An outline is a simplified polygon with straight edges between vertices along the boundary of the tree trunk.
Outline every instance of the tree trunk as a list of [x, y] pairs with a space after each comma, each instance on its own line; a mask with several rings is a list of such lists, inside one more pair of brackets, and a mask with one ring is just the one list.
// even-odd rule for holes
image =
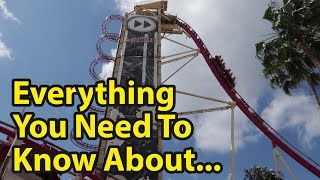
[[311, 92], [316, 103], [318, 107], [319, 112], [320, 110], [320, 102], [319, 97], [317, 93], [316, 88], [310, 79], [307, 79], [308, 85], [310, 86]]
[[320, 61], [316, 56], [313, 50], [314, 49], [312, 49], [309, 47], [303, 42], [301, 43], [300, 44], [300, 45], [302, 49], [306, 54], [306, 55], [310, 60], [316, 67], [320, 68]]
[[296, 34], [294, 36], [296, 40], [293, 41], [297, 41], [298, 48], [299, 46], [306, 54], [306, 55], [310, 60], [316, 67], [320, 68], [320, 58], [318, 57], [317, 56], [313, 49], [307, 45], [306, 41], [300, 36], [300, 35]]

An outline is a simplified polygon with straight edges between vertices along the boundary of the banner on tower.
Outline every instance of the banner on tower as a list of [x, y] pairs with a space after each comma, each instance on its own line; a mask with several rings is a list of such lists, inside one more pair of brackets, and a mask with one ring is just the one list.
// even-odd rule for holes
[[[147, 85], [157, 88], [158, 76], [157, 70], [158, 66], [158, 51], [157, 47], [158, 41], [158, 24], [157, 17], [150, 16], [128, 15], [123, 24], [126, 25], [124, 34], [122, 34], [124, 42], [123, 44], [121, 58], [118, 59], [119, 65], [117, 70], [118, 74], [116, 78], [119, 84], [125, 87], [128, 86], [127, 82], [131, 79], [135, 80], [136, 85]], [[108, 141], [107, 148], [116, 145], [120, 146], [123, 151], [119, 153], [125, 153], [124, 150], [126, 146], [133, 146], [133, 152], [138, 152], [146, 156], [149, 154], [157, 152], [158, 146], [158, 140], [157, 123], [153, 117], [152, 134], [152, 138], [146, 140], [133, 138], [126, 140], [115, 139], [112, 141]], [[115, 107], [110, 116], [116, 121], [124, 117], [127, 119], [134, 121], [138, 118], [142, 117], [142, 111], [148, 111], [155, 112], [155, 107], [138, 106], [129, 106]], [[120, 179], [134, 179], [138, 180], [149, 179], [154, 180], [158, 178], [158, 173], [153, 172], [149, 172], [146, 170], [139, 172], [120, 172], [113, 168], [109, 173]]]

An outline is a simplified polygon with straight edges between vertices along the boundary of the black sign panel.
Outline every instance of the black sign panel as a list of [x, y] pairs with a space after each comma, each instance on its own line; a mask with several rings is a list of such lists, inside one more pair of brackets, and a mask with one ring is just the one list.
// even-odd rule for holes
[[[157, 42], [158, 24], [155, 17], [143, 16], [132, 16], [134, 15], [128, 17], [128, 18], [124, 41], [124, 55], [120, 60], [120, 65], [118, 71], [120, 74], [120, 78], [117, 82], [126, 88], [128, 80], [133, 79], [136, 85], [142, 85], [155, 86], [157, 79], [157, 73], [155, 73], [157, 66]], [[132, 138], [125, 141], [118, 141], [118, 144], [121, 144], [121, 153], [124, 158], [125, 147], [129, 145], [133, 147], [133, 152], [141, 154], [146, 157], [148, 154], [157, 152], [158, 137], [156, 126], [153, 126], [152, 133], [152, 139], [143, 140]], [[158, 173], [153, 173], [146, 170], [139, 172], [119, 172], [114, 168], [110, 173], [119, 179], [136, 180], [156, 180], [158, 176]], [[119, 107], [114, 107], [127, 119], [134, 121], [137, 117], [137, 112], [149, 107], [148, 111], [154, 110], [154, 107], [128, 106], [121, 106]]]

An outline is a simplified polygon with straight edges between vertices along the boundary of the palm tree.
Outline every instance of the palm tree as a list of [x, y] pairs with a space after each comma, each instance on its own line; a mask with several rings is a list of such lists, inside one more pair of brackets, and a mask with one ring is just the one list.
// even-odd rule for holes
[[280, 8], [278, 3], [271, 1], [265, 13], [263, 18], [271, 22], [272, 24], [272, 28], [276, 34], [280, 37], [288, 40], [292, 42], [294, 46], [304, 51], [305, 54], [316, 67], [320, 67], [320, 7], [320, 0], [283, 0], [283, 6]]
[[320, 48], [320, 39], [319, 35], [320, 31], [320, 0], [283, 0], [283, 7], [276, 7], [278, 6], [275, 2], [271, 2], [265, 13], [264, 18], [272, 23], [272, 28], [274, 32], [270, 38], [256, 44], [256, 49], [257, 57], [261, 62], [264, 67], [263, 71], [265, 76], [270, 79], [271, 87], [281, 87], [286, 94], [291, 95], [293, 89], [300, 87], [303, 82], [307, 82], [317, 105], [320, 111], [320, 101], [317, 93], [317, 89], [320, 85], [320, 76], [319, 72], [320, 62], [319, 54]]
[[311, 89], [312, 94], [318, 106], [318, 110], [320, 111], [320, 104], [319, 97], [316, 90], [316, 87], [320, 85], [319, 84], [320, 80], [319, 75], [313, 74], [311, 74], [306, 81], [307, 81]]

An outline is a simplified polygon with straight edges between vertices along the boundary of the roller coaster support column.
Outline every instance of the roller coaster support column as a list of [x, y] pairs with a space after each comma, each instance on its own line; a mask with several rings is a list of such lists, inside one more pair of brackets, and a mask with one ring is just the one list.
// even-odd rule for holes
[[277, 177], [281, 177], [282, 176], [279, 164], [279, 154], [278, 156], [276, 146], [273, 142], [273, 153], [276, 166], [276, 169]]
[[234, 176], [234, 113], [236, 112], [234, 112], [236, 105], [235, 101], [234, 103], [233, 101], [231, 104], [231, 156], [230, 169], [230, 173], [231, 175], [230, 180], [234, 180], [235, 179]]
[[279, 163], [278, 164], [279, 159], [280, 159], [282, 163], [292, 178], [293, 180], [297, 180], [297, 178], [293, 172], [290, 168], [287, 163], [280, 154], [278, 150], [276, 145], [273, 142], [273, 150], [274, 154], [275, 158], [274, 156], [276, 162], [277, 174], [278, 177], [282, 177], [282, 172], [281, 174]]
[[[10, 168], [11, 164], [12, 163], [8, 163], [12, 161], [12, 156], [11, 154], [13, 146], [21, 145], [24, 142], [21, 140], [17, 139], [17, 133], [14, 139], [11, 143], [12, 143], [10, 148], [2, 165], [0, 171], [0, 179], [3, 179], [3, 177], [6, 171], [9, 170], [11, 170], [7, 168]], [[21, 113], [22, 117], [24, 115], [25, 111], [25, 107], [24, 107]]]
[[[160, 85], [162, 81], [161, 76], [162, 72], [161, 71], [161, 60], [162, 62], [161, 55], [161, 41], [158, 41], [157, 46], [157, 56], [158, 54], [157, 61], [157, 84], [155, 85], [159, 86]], [[163, 147], [161, 135], [162, 129], [161, 124], [159, 121], [157, 125], [158, 138], [157, 147], [157, 151], [161, 153], [163, 152]], [[158, 9], [157, 17], [158, 21], [158, 28], [160, 31], [160, 33], [157, 33], [157, 39], [161, 40], [161, 18], [163, 14], [162, 13], [161, 9]], [[158, 180], [163, 180], [163, 174], [164, 173], [160, 172], [158, 174]]]

